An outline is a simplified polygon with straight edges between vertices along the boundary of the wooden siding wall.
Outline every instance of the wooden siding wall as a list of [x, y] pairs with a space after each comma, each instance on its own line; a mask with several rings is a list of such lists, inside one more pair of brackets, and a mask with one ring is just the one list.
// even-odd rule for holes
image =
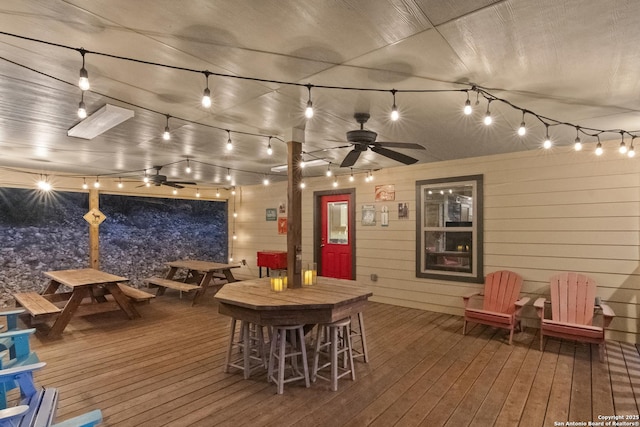
[[[364, 174], [357, 175], [353, 184], [344, 176], [339, 177], [340, 188], [356, 188], [357, 279], [374, 290], [374, 301], [452, 314], [463, 315], [461, 295], [480, 289], [480, 284], [415, 278], [415, 184], [417, 180], [477, 174], [484, 174], [484, 273], [508, 268], [524, 276], [523, 294], [535, 298], [548, 295], [548, 278], [560, 271], [579, 271], [594, 277], [598, 283], [598, 295], [610, 304], [617, 316], [610, 328], [609, 339], [640, 343], [638, 296], [640, 288], [639, 256], [640, 240], [640, 160], [624, 158], [616, 152], [616, 141], [605, 145], [605, 154], [599, 158], [594, 155], [592, 145], [579, 154], [566, 147], [546, 152], [534, 151], [401, 167], [374, 172], [374, 182], [364, 183]], [[277, 234], [277, 223], [265, 221], [265, 208], [278, 208], [279, 202], [286, 202], [286, 182], [267, 186], [242, 187], [236, 197], [237, 220], [235, 225], [238, 238], [233, 244], [235, 260], [246, 259], [247, 265], [242, 267], [240, 275], [257, 277], [256, 254], [258, 250], [286, 250], [286, 236]], [[310, 259], [313, 254], [313, 192], [333, 189], [331, 178], [306, 179], [307, 187], [303, 193], [303, 258]], [[374, 187], [382, 184], [395, 184], [395, 202], [374, 202]], [[362, 226], [360, 221], [362, 204], [374, 204], [377, 211], [377, 226]], [[531, 306], [524, 311], [525, 325], [535, 327], [538, 323]], [[398, 220], [397, 205], [406, 202], [409, 206], [409, 220]], [[388, 205], [390, 215], [388, 228], [380, 226], [380, 208]], [[371, 274], [377, 275], [378, 281], [371, 281]]]

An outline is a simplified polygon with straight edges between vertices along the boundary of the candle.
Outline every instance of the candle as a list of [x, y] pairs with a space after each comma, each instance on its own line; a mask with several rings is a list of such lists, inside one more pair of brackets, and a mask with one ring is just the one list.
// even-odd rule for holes
[[280, 292], [284, 290], [284, 282], [282, 278], [278, 277], [274, 277], [272, 278], [271, 279], [271, 289], [276, 292]]
[[305, 271], [304, 272], [304, 279], [303, 284], [306, 285], [312, 285], [313, 283], [313, 273], [311, 270], [307, 270]]

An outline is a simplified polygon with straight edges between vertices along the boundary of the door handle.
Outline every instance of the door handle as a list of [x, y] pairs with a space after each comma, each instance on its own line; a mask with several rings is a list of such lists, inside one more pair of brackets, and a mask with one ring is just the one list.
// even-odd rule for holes
[[326, 245], [322, 244], [320, 246], [321, 248], [325, 246]]

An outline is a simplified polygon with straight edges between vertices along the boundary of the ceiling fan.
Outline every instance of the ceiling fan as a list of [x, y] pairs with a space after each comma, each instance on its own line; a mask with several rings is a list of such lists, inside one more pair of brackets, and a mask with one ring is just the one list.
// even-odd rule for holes
[[156, 186], [160, 186], [163, 185], [179, 189], [185, 188], [184, 185], [197, 185], [197, 183], [188, 181], [172, 181], [168, 180], [166, 175], [161, 175], [160, 172], [163, 166], [156, 166], [152, 167], [156, 170], [156, 174], [148, 177], [150, 183]]
[[377, 132], [364, 129], [364, 125], [370, 117], [370, 113], [355, 113], [354, 118], [360, 125], [360, 129], [347, 132], [347, 140], [353, 146], [353, 150], [348, 153], [341, 163], [340, 167], [349, 167], [355, 164], [361, 153], [369, 149], [374, 152], [407, 165], [415, 163], [419, 160], [409, 156], [386, 148], [386, 147], [416, 149], [426, 149], [421, 145], [413, 143], [389, 142], [376, 142]]

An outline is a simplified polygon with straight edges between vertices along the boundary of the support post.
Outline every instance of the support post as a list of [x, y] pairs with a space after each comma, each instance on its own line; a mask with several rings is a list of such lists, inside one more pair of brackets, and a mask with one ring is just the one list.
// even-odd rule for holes
[[287, 135], [288, 159], [288, 188], [287, 199], [288, 203], [287, 210], [287, 272], [289, 287], [298, 288], [302, 287], [301, 272], [302, 257], [301, 236], [301, 226], [302, 222], [301, 205], [301, 193], [300, 184], [302, 175], [300, 165], [302, 153], [302, 144], [304, 141], [304, 129], [296, 128], [292, 128], [289, 135]]
[[[99, 222], [89, 222], [89, 267], [95, 269], [99, 270], [100, 266], [99, 255]], [[95, 209], [99, 211], [99, 191], [96, 189], [89, 189], [89, 210]]]

